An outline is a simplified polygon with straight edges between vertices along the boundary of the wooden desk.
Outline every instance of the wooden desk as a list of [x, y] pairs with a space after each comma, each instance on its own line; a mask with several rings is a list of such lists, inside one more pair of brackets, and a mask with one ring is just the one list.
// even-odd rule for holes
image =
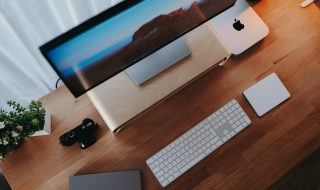
[[[0, 165], [14, 190], [66, 190], [68, 186], [68, 177], [72, 175], [134, 169], [142, 170], [143, 175], [142, 179], [143, 189], [162, 189], [145, 163], [146, 159], [228, 101], [233, 98], [237, 99], [253, 121], [249, 127], [203, 161], [198, 164], [166, 189], [265, 189], [291, 168], [320, 146], [320, 14], [319, 9], [314, 3], [305, 9], [299, 8], [300, 0], [286, 1], [263, 0], [253, 6], [270, 28], [270, 35], [262, 42], [252, 48], [242, 55], [234, 58], [223, 68], [218, 68], [209, 72], [141, 117], [116, 136], [109, 132], [94, 108], [85, 95], [76, 101], [64, 87], [43, 98], [44, 103], [53, 115], [53, 134], [48, 137], [33, 138], [25, 142], [17, 151], [10, 155]], [[247, 88], [272, 72], [276, 72], [292, 94], [291, 99], [261, 118], [257, 116], [241, 94]], [[84, 117], [92, 118], [102, 125], [99, 130], [98, 141], [94, 146], [86, 150], [81, 150], [78, 145], [66, 148], [59, 145], [58, 138], [63, 133], [79, 124]]]

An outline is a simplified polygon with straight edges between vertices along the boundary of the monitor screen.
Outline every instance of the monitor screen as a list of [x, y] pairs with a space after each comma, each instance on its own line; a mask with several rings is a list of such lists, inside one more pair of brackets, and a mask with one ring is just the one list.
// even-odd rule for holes
[[75, 97], [77, 97], [127, 68], [147, 56], [176, 39], [235, 4], [235, 0], [126, 0], [92, 18], [40, 47], [40, 50], [45, 57], [58, 74]]

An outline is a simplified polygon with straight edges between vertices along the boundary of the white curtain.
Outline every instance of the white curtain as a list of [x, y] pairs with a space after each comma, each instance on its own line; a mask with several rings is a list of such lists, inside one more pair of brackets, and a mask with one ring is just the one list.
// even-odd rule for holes
[[63, 33], [89, 18], [114, 5], [123, 0], [0, 0], [0, 107], [7, 108], [5, 104], [7, 100], [16, 100], [23, 104], [27, 104], [33, 99], [37, 99], [45, 95], [55, 89], [55, 84], [58, 78], [56, 74], [41, 54], [38, 48], [43, 44], [53, 38]]

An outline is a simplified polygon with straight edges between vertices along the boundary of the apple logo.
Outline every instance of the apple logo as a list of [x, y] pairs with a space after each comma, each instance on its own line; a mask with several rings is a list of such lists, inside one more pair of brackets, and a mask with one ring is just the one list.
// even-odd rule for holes
[[242, 21], [235, 19], [235, 23], [233, 25], [234, 29], [237, 29], [235, 30], [240, 31], [246, 27], [240, 22]]

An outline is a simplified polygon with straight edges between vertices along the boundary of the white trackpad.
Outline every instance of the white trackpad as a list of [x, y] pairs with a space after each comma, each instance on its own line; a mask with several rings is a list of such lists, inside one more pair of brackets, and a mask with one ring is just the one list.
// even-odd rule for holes
[[254, 85], [243, 92], [243, 93], [254, 109], [259, 116], [263, 115], [278, 105], [282, 102], [290, 97], [290, 94], [279, 78], [275, 73], [273, 73], [268, 76]]

